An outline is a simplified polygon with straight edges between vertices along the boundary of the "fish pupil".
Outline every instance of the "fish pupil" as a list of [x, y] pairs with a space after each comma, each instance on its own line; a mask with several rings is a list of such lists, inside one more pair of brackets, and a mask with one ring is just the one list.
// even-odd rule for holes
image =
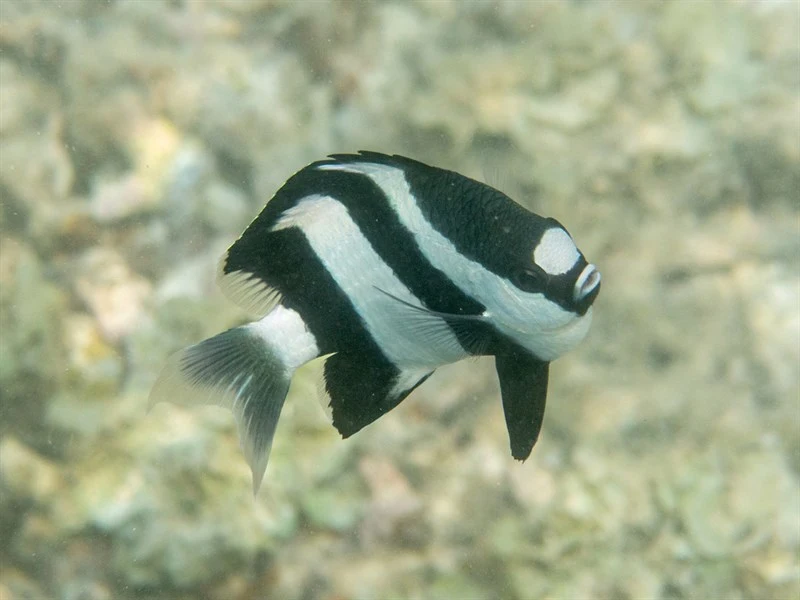
[[514, 284], [523, 291], [532, 293], [542, 291], [546, 285], [548, 276], [539, 269], [527, 267], [518, 271], [514, 279]]

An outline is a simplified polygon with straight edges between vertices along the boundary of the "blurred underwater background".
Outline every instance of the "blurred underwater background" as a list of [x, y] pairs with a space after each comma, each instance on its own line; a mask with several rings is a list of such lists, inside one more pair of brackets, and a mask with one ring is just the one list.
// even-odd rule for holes
[[[0, 11], [0, 592], [1, 600], [498, 599], [795, 599], [800, 597], [800, 3], [793, 1], [541, 1], [41, 0], [1, 0]], [[344, 442], [319, 408], [314, 373], [297, 376], [283, 412], [262, 490], [255, 499], [230, 412], [159, 405], [147, 412], [148, 390], [169, 353], [247, 319], [214, 285], [217, 260], [284, 181], [312, 159], [361, 149], [403, 154], [486, 181], [537, 213], [557, 217], [604, 277], [589, 337], [578, 349], [554, 363], [543, 434], [527, 463], [512, 460], [491, 359], [468, 361], [442, 369], [389, 415]]]

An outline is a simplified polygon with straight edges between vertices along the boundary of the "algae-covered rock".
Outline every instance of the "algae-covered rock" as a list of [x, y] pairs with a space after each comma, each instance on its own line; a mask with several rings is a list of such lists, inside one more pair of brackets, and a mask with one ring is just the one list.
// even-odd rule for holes
[[4, 189], [5, 203], [12, 198], [18, 209], [30, 213], [34, 219], [68, 196], [74, 183], [74, 166], [64, 143], [64, 120], [53, 110], [58, 102], [58, 93], [45, 82], [25, 75], [21, 68], [4, 57], [0, 62], [0, 79], [3, 83], [3, 100], [0, 112], [0, 134], [3, 140], [3, 156], [0, 162], [0, 182]]
[[81, 258], [80, 271], [75, 283], [75, 292], [85, 302], [97, 321], [103, 334], [108, 340], [116, 341], [129, 334], [137, 327], [143, 317], [143, 304], [151, 293], [152, 286], [146, 279], [133, 272], [120, 254], [111, 248], [98, 247], [86, 252]]
[[40, 504], [46, 503], [58, 490], [63, 484], [58, 468], [54, 463], [39, 455], [12, 436], [7, 436], [0, 443], [0, 484], [3, 490], [3, 503], [7, 502], [9, 498], [15, 498]]
[[461, 574], [453, 574], [436, 578], [426, 591], [427, 597], [433, 600], [446, 600], [454, 598], [468, 598], [478, 600], [487, 600], [493, 597], [491, 593], [484, 589], [469, 578], [469, 576]]
[[558, 128], [572, 130], [584, 127], [601, 118], [605, 111], [609, 109], [614, 100], [620, 85], [618, 73], [610, 68], [596, 71], [572, 84], [565, 90], [560, 91], [554, 98], [531, 99], [527, 107], [527, 118]]
[[20, 432], [28, 439], [37, 439], [37, 445], [44, 444], [48, 434], [40, 428], [42, 412], [50, 394], [62, 383], [66, 365], [65, 350], [61, 334], [62, 320], [65, 313], [66, 301], [64, 291], [46, 279], [42, 264], [30, 248], [15, 238], [3, 236], [0, 240], [0, 326], [2, 330], [0, 337], [0, 388], [2, 392], [2, 429]]
[[352, 477], [342, 478], [326, 487], [310, 490], [303, 496], [301, 506], [305, 517], [311, 526], [343, 533], [353, 530], [361, 520], [364, 510], [361, 491], [356, 478]]
[[686, 85], [687, 97], [693, 108], [702, 113], [713, 114], [721, 110], [728, 110], [745, 101], [758, 91], [758, 64], [752, 60], [753, 29], [755, 22], [747, 12], [737, 9], [730, 3], [674, 2], [666, 5], [659, 26], [659, 36], [666, 49], [675, 59], [675, 72]]
[[[234, 571], [246, 572], [253, 568], [258, 555], [271, 552], [281, 538], [292, 532], [295, 512], [277, 487], [273, 487], [265, 501], [255, 501], [250, 491], [249, 472], [234, 442], [231, 420], [220, 420], [218, 413], [201, 420], [178, 409], [160, 407], [113, 442], [107, 438], [102, 458], [90, 457], [74, 465], [73, 475], [81, 474], [60, 493], [53, 507], [61, 536], [93, 528], [112, 538], [111, 559], [114, 571], [130, 585], [190, 588], [217, 580]], [[202, 421], [205, 428], [196, 427]]]
[[89, 439], [102, 430], [111, 430], [119, 422], [113, 415], [118, 413], [119, 403], [109, 404], [109, 399], [115, 398], [121, 387], [125, 370], [125, 360], [119, 348], [112, 345], [100, 328], [96, 320], [89, 315], [72, 313], [65, 316], [63, 324], [63, 333], [67, 356], [64, 387], [55, 393], [47, 405], [47, 423], [64, 434], [79, 435], [81, 439]]

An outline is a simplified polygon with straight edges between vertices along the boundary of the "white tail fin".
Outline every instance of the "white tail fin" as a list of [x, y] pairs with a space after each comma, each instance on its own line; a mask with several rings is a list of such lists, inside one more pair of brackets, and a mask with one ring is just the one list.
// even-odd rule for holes
[[252, 471], [254, 493], [257, 493], [265, 472], [276, 428], [294, 370], [299, 366], [317, 356], [316, 342], [296, 312], [279, 307], [260, 321], [226, 331], [183, 350], [170, 357], [150, 393], [150, 404], [166, 401], [185, 405], [214, 404], [228, 408], [234, 413], [238, 424], [241, 446]]

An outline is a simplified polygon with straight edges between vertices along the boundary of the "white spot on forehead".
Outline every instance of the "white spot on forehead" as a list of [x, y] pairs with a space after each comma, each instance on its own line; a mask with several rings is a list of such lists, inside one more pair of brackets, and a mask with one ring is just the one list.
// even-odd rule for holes
[[534, 262], [547, 273], [551, 275], [563, 274], [570, 270], [579, 259], [580, 255], [571, 237], [562, 228], [554, 227], [545, 231], [533, 254]]

